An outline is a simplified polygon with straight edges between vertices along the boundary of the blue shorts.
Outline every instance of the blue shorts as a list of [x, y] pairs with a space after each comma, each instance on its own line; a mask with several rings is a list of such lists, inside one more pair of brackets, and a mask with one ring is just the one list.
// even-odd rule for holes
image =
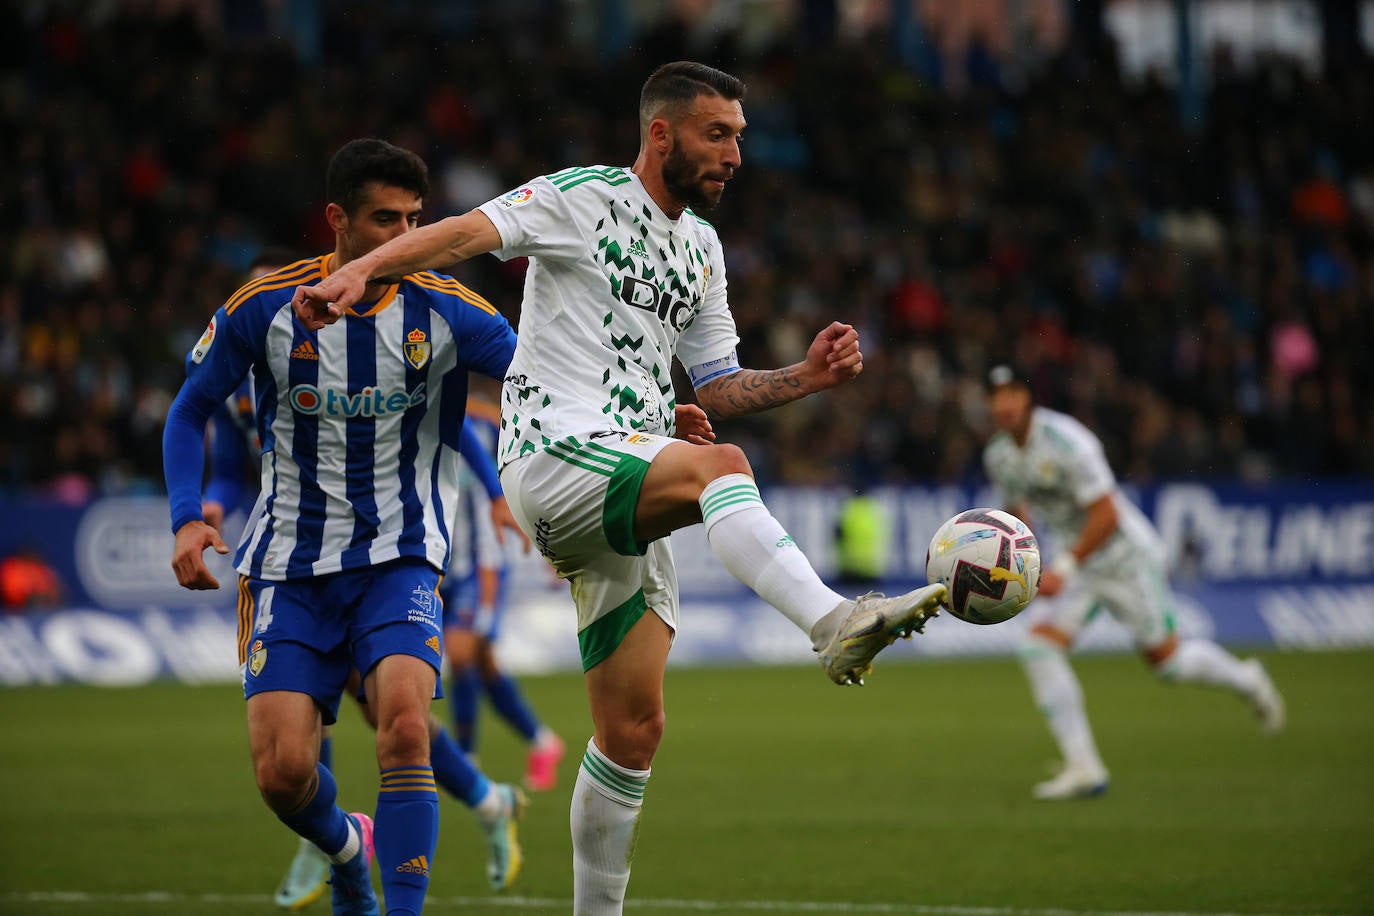
[[336, 721], [341, 694], [351, 669], [356, 668], [366, 676], [383, 657], [400, 654], [420, 658], [436, 668], [436, 697], [440, 696], [438, 673], [443, 653], [439, 600], [435, 592], [439, 574], [422, 558], [403, 558], [369, 568], [335, 573], [314, 578], [276, 582], [240, 576], [238, 586], [238, 651], [245, 698], [268, 691], [293, 691], [310, 695], [321, 709], [325, 725]]
[[479, 578], [476, 571], [464, 577], [446, 577], [439, 588], [443, 600], [443, 626], [471, 632], [492, 642], [498, 638], [500, 623], [508, 600], [510, 574], [509, 567], [503, 567], [499, 574], [495, 600], [490, 613], [478, 613]]

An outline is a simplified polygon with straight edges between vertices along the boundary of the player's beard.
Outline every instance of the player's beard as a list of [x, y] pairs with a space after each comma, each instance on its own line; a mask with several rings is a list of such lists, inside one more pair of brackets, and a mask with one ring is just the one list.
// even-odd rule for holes
[[703, 185], [703, 181], [707, 176], [699, 171], [694, 163], [683, 153], [680, 145], [676, 142], [665, 158], [662, 167], [662, 176], [665, 187], [673, 197], [687, 207], [699, 212], [709, 211], [714, 208], [719, 201], [722, 191], [711, 195]]

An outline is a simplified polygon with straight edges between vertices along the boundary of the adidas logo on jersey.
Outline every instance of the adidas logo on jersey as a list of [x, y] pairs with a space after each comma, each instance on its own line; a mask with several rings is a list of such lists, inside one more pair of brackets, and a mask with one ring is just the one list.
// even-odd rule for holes
[[402, 873], [410, 873], [423, 875], [427, 877], [429, 874], [429, 864], [426, 856], [421, 856], [412, 858], [408, 861], [396, 867], [396, 871]]
[[291, 359], [311, 360], [318, 361], [318, 354], [311, 341], [306, 340], [292, 350], [290, 354]]
[[626, 253], [633, 256], [645, 257], [649, 256], [646, 246], [642, 238], [632, 240]]

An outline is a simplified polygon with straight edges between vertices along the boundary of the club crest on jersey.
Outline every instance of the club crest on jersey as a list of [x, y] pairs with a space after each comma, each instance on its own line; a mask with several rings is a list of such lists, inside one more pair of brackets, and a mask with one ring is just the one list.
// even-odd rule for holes
[[417, 328], [408, 333], [404, 348], [405, 356], [414, 369], [419, 369], [426, 365], [431, 357], [432, 348], [424, 331]]
[[216, 331], [216, 318], [212, 317], [202, 335], [194, 346], [191, 352], [191, 359], [193, 363], [200, 364], [208, 353], [214, 339]]
[[408, 622], [426, 624], [438, 630], [436, 622], [438, 607], [438, 601], [433, 591], [421, 583], [412, 590], [410, 599], [414, 607], [408, 609], [407, 618]]
[[267, 660], [267, 651], [261, 640], [255, 640], [252, 646], [252, 650], [249, 659], [248, 668], [251, 675], [258, 676], [264, 668]]
[[511, 191], [499, 198], [498, 203], [508, 209], [523, 205], [529, 201], [534, 195], [534, 189], [530, 187], [526, 186]]

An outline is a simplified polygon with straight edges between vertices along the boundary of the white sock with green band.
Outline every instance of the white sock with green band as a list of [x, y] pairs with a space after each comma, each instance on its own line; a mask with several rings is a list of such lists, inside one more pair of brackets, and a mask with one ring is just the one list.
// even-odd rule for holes
[[753, 477], [743, 474], [730, 474], [710, 481], [699, 498], [708, 542], [713, 552], [732, 575], [781, 612], [810, 637], [812, 626], [845, 599], [823, 583], [797, 545], [763, 504]]
[[621, 912], [628, 882], [645, 787], [651, 771], [627, 769], [613, 762], [597, 748], [593, 739], [589, 741], [573, 789], [570, 815], [574, 863], [574, 915], [579, 916]]

